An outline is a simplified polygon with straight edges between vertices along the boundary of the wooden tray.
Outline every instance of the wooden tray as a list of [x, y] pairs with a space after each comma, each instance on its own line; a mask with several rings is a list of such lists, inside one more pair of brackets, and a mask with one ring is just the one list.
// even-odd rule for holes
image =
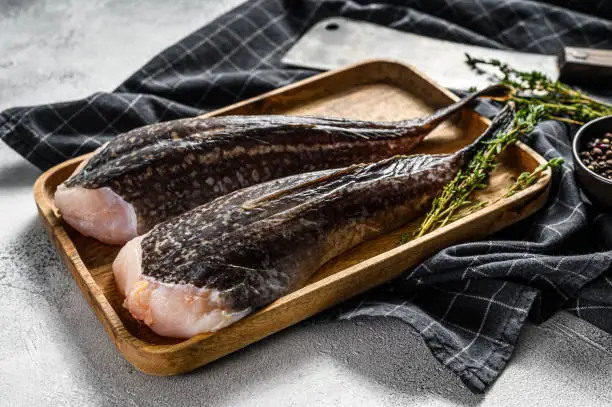
[[[549, 191], [550, 171], [546, 171], [536, 184], [510, 198], [503, 198], [507, 187], [520, 172], [532, 170], [545, 160], [526, 146], [519, 144], [510, 148], [503, 154], [502, 163], [493, 174], [489, 188], [481, 193], [481, 198], [496, 202], [468, 216], [423, 237], [398, 246], [400, 235], [413, 232], [418, 220], [394, 232], [363, 244], [326, 264], [304, 287], [285, 296], [250, 316], [214, 334], [204, 334], [185, 340], [160, 337], [133, 319], [122, 306], [123, 299], [116, 290], [110, 266], [119, 249], [83, 236], [61, 221], [54, 211], [52, 197], [57, 186], [66, 179], [86, 155], [67, 161], [43, 173], [34, 185], [34, 194], [42, 222], [66, 264], [110, 337], [127, 360], [144, 372], [156, 375], [174, 375], [192, 370], [305, 319], [342, 301], [391, 279], [443, 248], [462, 241], [477, 239], [501, 229], [533, 213], [545, 203]], [[214, 112], [208, 115], [282, 113], [338, 116], [376, 120], [394, 120], [423, 115], [456, 100], [455, 96], [406, 65], [382, 60], [375, 60], [326, 73]], [[466, 109], [451, 123], [444, 123], [415, 151], [431, 153], [451, 152], [468, 143], [487, 127], [489, 121]]]

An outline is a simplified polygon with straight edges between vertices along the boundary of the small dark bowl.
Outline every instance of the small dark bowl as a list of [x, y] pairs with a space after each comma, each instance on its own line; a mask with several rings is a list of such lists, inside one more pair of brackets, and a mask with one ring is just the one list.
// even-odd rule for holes
[[612, 116], [607, 116], [589, 122], [582, 126], [575, 135], [572, 146], [574, 167], [577, 178], [590, 198], [608, 207], [612, 207], [612, 180], [603, 177], [588, 169], [585, 164], [581, 161], [578, 154], [586, 149], [586, 144], [591, 140], [595, 138], [603, 138], [604, 133], [612, 133]]

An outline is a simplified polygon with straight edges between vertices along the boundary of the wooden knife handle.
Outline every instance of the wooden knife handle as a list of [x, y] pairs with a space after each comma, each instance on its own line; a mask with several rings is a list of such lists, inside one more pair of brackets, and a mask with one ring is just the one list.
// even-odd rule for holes
[[605, 50], [584, 48], [566, 47], [560, 56], [558, 61], [560, 74], [559, 79], [563, 82], [570, 84], [596, 86], [603, 88], [612, 88], [612, 50]]

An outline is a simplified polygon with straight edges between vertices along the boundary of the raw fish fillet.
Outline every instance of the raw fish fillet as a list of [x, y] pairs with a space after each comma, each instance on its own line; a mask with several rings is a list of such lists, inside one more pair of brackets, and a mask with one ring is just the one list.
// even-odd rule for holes
[[157, 225], [147, 233], [132, 240], [123, 247], [112, 267], [119, 290], [125, 295], [125, 306], [135, 318], [142, 321], [160, 335], [183, 338], [220, 329], [299, 287], [313, 275], [325, 262], [362, 242], [392, 230], [421, 214], [429, 208], [430, 202], [487, 141], [509, 127], [513, 117], [513, 112], [508, 105], [498, 116], [487, 131], [472, 144], [450, 155], [429, 155], [397, 156], [371, 164], [360, 164], [341, 169], [293, 176], [257, 185], [231, 193]]
[[341, 167], [361, 162], [371, 162], [395, 155], [407, 153], [438, 125], [478, 96], [500, 94], [508, 89], [497, 85], [473, 94], [426, 117], [394, 122], [374, 122], [333, 118], [281, 116], [232, 116], [186, 119], [146, 126], [118, 136], [101, 148], [71, 177], [56, 192], [55, 201], [60, 213], [67, 222], [81, 233], [111, 244], [122, 244], [139, 234], [143, 234], [157, 224], [230, 192], [256, 184], [298, 173]]

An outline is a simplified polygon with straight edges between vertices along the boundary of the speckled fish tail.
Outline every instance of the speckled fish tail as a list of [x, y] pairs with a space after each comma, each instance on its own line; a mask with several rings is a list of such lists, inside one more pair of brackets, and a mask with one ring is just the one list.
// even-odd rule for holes
[[65, 221], [83, 234], [110, 244], [123, 244], [128, 240], [151, 229], [154, 225], [232, 191], [274, 179], [300, 173], [331, 168], [338, 168], [361, 162], [371, 162], [387, 157], [408, 152], [439, 124], [479, 96], [492, 96], [505, 93], [507, 88], [497, 85], [475, 93], [426, 117], [394, 122], [375, 122], [333, 118], [281, 116], [230, 116], [185, 119], [146, 126], [118, 136], [102, 147], [63, 184], [59, 186], [55, 195], [55, 203]]
[[453, 154], [397, 156], [370, 164], [359, 164], [340, 169], [292, 176], [233, 192], [158, 225], [144, 235], [131, 240], [123, 247], [112, 267], [119, 289], [125, 296], [125, 305], [132, 315], [143, 322], [160, 335], [175, 337], [187, 337], [220, 329], [297, 288], [313, 275], [325, 262], [362, 242], [394, 229], [426, 211], [431, 201], [486, 142], [508, 128], [513, 118], [513, 112], [508, 105], [498, 116], [487, 131], [473, 143]]

